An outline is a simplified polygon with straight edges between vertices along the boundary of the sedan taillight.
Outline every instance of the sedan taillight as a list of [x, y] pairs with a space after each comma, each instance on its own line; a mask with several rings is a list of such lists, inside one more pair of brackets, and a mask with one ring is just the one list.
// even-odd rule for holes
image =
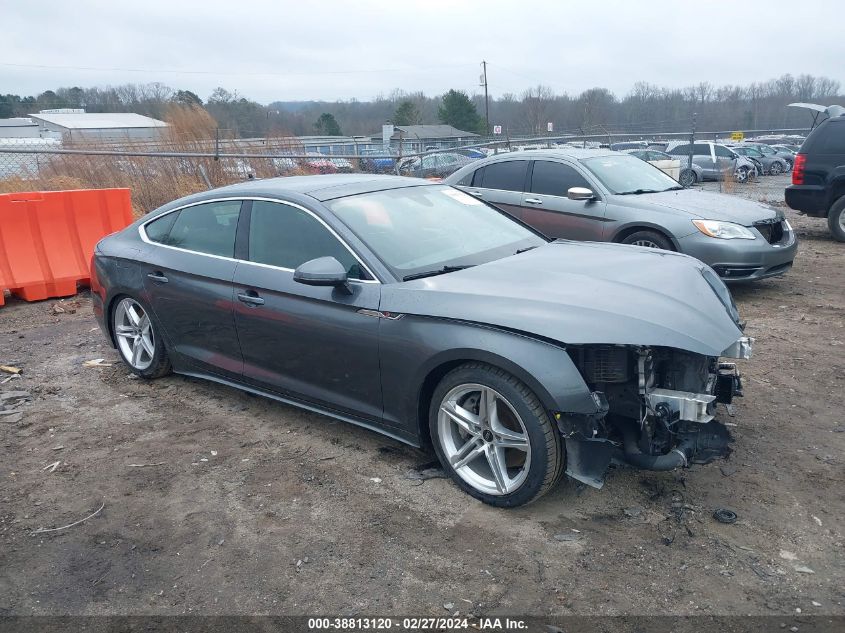
[[804, 180], [806, 159], [806, 154], [799, 153], [795, 157], [792, 174], [792, 185], [800, 185], [804, 184]]

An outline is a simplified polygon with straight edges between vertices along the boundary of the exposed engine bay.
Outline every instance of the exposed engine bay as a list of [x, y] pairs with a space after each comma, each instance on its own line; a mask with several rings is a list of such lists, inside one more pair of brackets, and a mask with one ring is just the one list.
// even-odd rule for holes
[[[719, 358], [664, 347], [638, 347], [615, 345], [570, 346], [567, 351], [590, 389], [600, 412], [592, 415], [555, 414], [557, 424], [566, 442], [568, 475], [594, 487], [601, 487], [607, 467], [614, 461], [649, 470], [670, 470], [695, 464], [704, 464], [729, 455], [732, 438], [727, 426], [715, 418], [720, 411], [732, 414], [733, 399], [742, 395], [742, 382], [735, 363], [721, 362]], [[737, 358], [750, 357], [751, 339], [743, 338], [728, 353]]]

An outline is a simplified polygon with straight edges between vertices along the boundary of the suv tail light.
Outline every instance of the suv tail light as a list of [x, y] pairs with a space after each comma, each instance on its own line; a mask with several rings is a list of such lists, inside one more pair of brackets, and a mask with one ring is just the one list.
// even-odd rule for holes
[[793, 166], [792, 177], [792, 185], [800, 185], [804, 184], [804, 180], [806, 159], [806, 154], [800, 153], [796, 155]]

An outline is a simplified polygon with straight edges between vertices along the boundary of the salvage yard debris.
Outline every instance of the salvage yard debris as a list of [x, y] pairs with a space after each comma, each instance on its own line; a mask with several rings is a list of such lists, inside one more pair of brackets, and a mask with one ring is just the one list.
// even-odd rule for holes
[[103, 358], [96, 359], [90, 360], [83, 362], [83, 366], [88, 367], [109, 367], [113, 365], [113, 363], [106, 362]]
[[4, 365], [0, 365], [0, 372], [3, 372], [17, 375], [23, 371], [17, 367]]
[[82, 519], [64, 526], [56, 528], [40, 528], [30, 533], [31, 537], [38, 534], [53, 532], [64, 530], [75, 526], [84, 522], [100, 513], [104, 508], [105, 504], [104, 500], [100, 507], [96, 511]]

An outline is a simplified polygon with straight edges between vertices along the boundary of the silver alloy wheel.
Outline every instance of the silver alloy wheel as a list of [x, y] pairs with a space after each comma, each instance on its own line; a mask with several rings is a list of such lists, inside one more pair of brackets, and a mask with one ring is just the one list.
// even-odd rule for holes
[[778, 162], [774, 162], [770, 167], [770, 174], [772, 175], [776, 175], [780, 174], [783, 170], [783, 169], [782, 165]]
[[740, 183], [743, 183], [747, 181], [749, 176], [749, 171], [747, 167], [743, 167], [736, 171], [735, 176], [735, 180]]
[[138, 302], [130, 298], [124, 298], [117, 306], [114, 313], [114, 331], [120, 352], [127, 363], [137, 370], [142, 371], [150, 367], [155, 351], [155, 342], [152, 325], [148, 314]]
[[840, 229], [844, 234], [845, 232], [845, 209], [844, 209], [840, 211], [838, 221]]
[[471, 383], [457, 386], [448, 392], [441, 402], [438, 417], [438, 438], [442, 451], [456, 473], [467, 483], [479, 492], [499, 496], [514, 492], [523, 484], [528, 475], [531, 463], [531, 449], [528, 435], [525, 425], [513, 406], [498, 392], [486, 386]]
[[661, 246], [654, 242], [650, 240], [646, 239], [641, 239], [635, 241], [630, 244], [634, 245], [644, 247], [660, 249]]
[[679, 183], [684, 187], [688, 187], [696, 183], [696, 179], [695, 172], [689, 169], [686, 169], [681, 172], [679, 179]]

